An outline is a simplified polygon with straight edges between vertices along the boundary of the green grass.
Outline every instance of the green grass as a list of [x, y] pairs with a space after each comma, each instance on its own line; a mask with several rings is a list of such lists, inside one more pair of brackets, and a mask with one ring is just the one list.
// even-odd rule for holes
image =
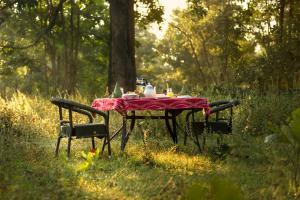
[[[241, 134], [239, 129], [232, 135], [224, 139], [230, 145], [231, 149], [221, 160], [213, 153], [212, 148], [215, 143], [214, 138], [210, 137], [208, 148], [205, 154], [199, 154], [196, 147], [190, 140], [187, 146], [183, 146], [183, 137], [179, 134], [179, 146], [174, 146], [163, 128], [163, 123], [146, 121], [141, 126], [136, 127], [128, 143], [124, 155], [119, 151], [120, 143], [120, 136], [112, 142], [113, 157], [109, 159], [106, 153], [103, 158], [93, 158], [86, 170], [82, 168], [86, 162], [82, 155], [83, 152], [88, 154], [90, 147], [90, 140], [73, 140], [70, 159], [66, 159], [66, 139], [62, 141], [59, 158], [55, 158], [54, 153], [57, 131], [57, 110], [49, 101], [41, 98], [29, 97], [19, 93], [9, 100], [0, 99], [0, 199], [189, 199], [191, 192], [190, 188], [196, 184], [196, 189], [203, 199], [221, 199], [215, 197], [214, 182], [216, 178], [227, 181], [243, 193], [244, 199], [296, 199], [289, 185], [289, 166], [284, 155], [286, 148], [278, 149], [277, 146], [263, 144], [264, 137], [260, 135], [254, 137], [250, 134]], [[112, 129], [116, 129], [120, 121], [117, 115], [112, 115]], [[72, 97], [79, 100], [81, 97]], [[98, 148], [101, 145], [97, 140]], [[195, 199], [201, 199], [200, 195]], [[235, 123], [240, 122], [237, 118]]]

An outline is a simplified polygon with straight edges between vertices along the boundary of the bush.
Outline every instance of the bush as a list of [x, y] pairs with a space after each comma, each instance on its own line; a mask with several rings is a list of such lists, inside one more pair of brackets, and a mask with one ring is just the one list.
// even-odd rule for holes
[[241, 105], [236, 109], [235, 122], [235, 131], [236, 133], [256, 135], [263, 135], [275, 133], [279, 131], [281, 125], [289, 115], [291, 111], [300, 106], [299, 95], [281, 95], [269, 94], [264, 96], [258, 95], [251, 95], [241, 100]]
[[18, 92], [14, 94], [10, 100], [0, 99], [0, 126], [1, 132], [9, 132], [15, 136], [20, 136], [31, 137], [35, 135], [39, 135], [48, 136], [52, 135], [55, 131], [54, 122], [52, 117], [54, 113], [50, 104], [50, 103], [43, 99], [38, 99], [35, 97], [30, 97]]

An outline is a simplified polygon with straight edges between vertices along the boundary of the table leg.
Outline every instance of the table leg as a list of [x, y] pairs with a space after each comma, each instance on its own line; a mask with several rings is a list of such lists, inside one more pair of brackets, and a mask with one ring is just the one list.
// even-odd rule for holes
[[123, 119], [122, 131], [121, 146], [121, 151], [123, 152], [125, 148], [127, 140], [126, 137], [127, 137], [126, 124], [127, 126], [126, 120], [127, 122], [126, 116], [127, 115], [124, 115], [122, 121]]
[[132, 114], [133, 118], [131, 120], [130, 129], [130, 133], [131, 133], [135, 125], [135, 111], [132, 111]]
[[177, 125], [176, 121], [176, 117], [172, 112], [172, 119], [173, 133], [175, 141], [175, 143], [176, 145], [178, 141], [177, 136], [177, 126], [175, 125]]
[[127, 132], [127, 114], [124, 116], [123, 117], [122, 135], [121, 147], [121, 151], [125, 151], [124, 150], [128, 141], [130, 135], [134, 127], [135, 123], [135, 111], [132, 111], [132, 114], [133, 118], [131, 118], [130, 129], [129, 127], [129, 132]]
[[191, 130], [189, 118], [190, 114], [194, 111], [190, 111], [192, 112], [187, 113], [185, 121], [186, 124], [185, 125], [184, 140], [184, 145], [186, 145], [187, 141], [188, 134], [192, 131]]
[[186, 145], [187, 141], [187, 139], [188, 135], [192, 136], [192, 130], [191, 123], [189, 119], [190, 119], [190, 117], [191, 113], [194, 121], [194, 113], [198, 111], [194, 109], [192, 109], [192, 110], [188, 112], [186, 116], [185, 121], [186, 125], [185, 123], [184, 139], [184, 145]]
[[[166, 125], [171, 137], [172, 137], [173, 142], [176, 144], [177, 142], [176, 124], [176, 115], [175, 115], [172, 113], [171, 112], [172, 116], [169, 116], [169, 111], [166, 110], [165, 113], [165, 119]], [[172, 128], [171, 128], [169, 120], [171, 117], [172, 121]], [[172, 129], [173, 127], [173, 131]]]

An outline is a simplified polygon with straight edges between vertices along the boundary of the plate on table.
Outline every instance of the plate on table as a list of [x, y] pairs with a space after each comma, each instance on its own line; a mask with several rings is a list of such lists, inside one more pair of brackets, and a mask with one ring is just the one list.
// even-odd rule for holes
[[139, 98], [139, 96], [138, 95], [133, 93], [128, 93], [130, 94], [124, 94], [123, 93], [122, 98], [131, 99]]
[[164, 98], [171, 98], [169, 97], [164, 94], [156, 94], [155, 98], [161, 99]]
[[177, 96], [177, 98], [192, 98], [192, 96], [188, 95], [179, 95], [181, 96]]

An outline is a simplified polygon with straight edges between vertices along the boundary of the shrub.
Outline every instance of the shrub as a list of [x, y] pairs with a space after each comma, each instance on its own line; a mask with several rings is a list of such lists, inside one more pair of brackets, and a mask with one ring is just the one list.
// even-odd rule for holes
[[280, 125], [287, 117], [291, 111], [300, 106], [299, 95], [281, 95], [269, 94], [264, 96], [258, 95], [250, 95], [244, 99], [241, 100], [241, 105], [236, 109], [235, 122], [235, 131], [238, 133], [243, 133], [254, 135], [260, 135], [271, 134], [276, 132], [280, 129]]

